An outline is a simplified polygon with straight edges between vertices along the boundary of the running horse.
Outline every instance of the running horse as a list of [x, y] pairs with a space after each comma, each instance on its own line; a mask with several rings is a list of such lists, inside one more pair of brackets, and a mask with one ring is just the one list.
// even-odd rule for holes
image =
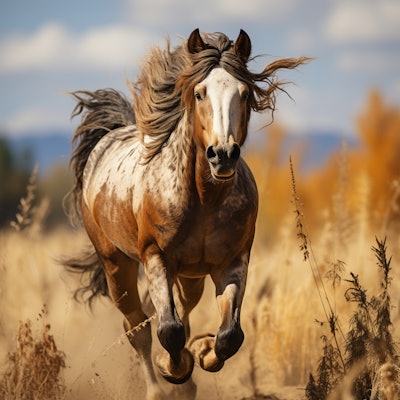
[[[72, 194], [72, 211], [82, 220], [93, 247], [93, 252], [64, 261], [67, 268], [88, 275], [85, 298], [90, 301], [99, 294], [108, 295], [124, 316], [124, 327], [130, 342], [141, 360], [149, 399], [163, 398], [162, 390], [157, 383], [157, 371], [169, 382], [179, 384], [189, 380], [195, 364], [208, 371], [217, 372], [239, 349], [244, 339], [240, 319], [250, 254], [254, 236], [258, 204], [257, 187], [251, 171], [241, 156], [241, 147], [246, 141], [251, 111], [273, 110], [275, 105], [275, 90], [282, 89], [274, 74], [281, 68], [294, 68], [307, 61], [306, 57], [281, 59], [268, 64], [261, 73], [251, 73], [247, 66], [251, 51], [250, 37], [242, 29], [235, 42], [222, 33], [201, 34], [197, 28], [182, 44], [172, 50], [168, 41], [165, 50], [155, 46], [144, 61], [136, 82], [130, 84], [133, 100], [132, 104], [120, 93], [112, 89], [72, 92], [77, 102], [72, 116], [81, 115], [81, 121], [73, 137], [74, 148], [71, 158], [74, 180]], [[213, 280], [222, 322], [216, 335], [200, 334], [190, 340], [189, 314], [200, 300], [207, 274]], [[137, 284], [139, 263], [143, 266], [147, 278], [148, 292], [158, 317], [157, 335], [162, 348], [153, 365], [151, 353], [152, 341], [150, 324], [143, 323], [148, 317], [143, 310]], [[138, 331], [134, 327], [145, 325]]]

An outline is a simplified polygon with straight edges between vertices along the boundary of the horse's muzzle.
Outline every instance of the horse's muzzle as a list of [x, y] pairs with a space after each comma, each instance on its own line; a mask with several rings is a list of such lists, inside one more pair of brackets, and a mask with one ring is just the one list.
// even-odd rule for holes
[[237, 143], [223, 145], [209, 146], [206, 150], [206, 157], [210, 165], [212, 175], [215, 180], [228, 180], [232, 179], [235, 173], [235, 168], [241, 152], [240, 147]]

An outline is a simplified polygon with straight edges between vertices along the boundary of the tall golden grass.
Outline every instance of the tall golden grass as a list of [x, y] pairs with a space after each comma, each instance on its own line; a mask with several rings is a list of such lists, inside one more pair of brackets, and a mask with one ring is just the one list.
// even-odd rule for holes
[[[281, 399], [305, 399], [310, 373], [318, 380], [318, 370], [326, 342], [342, 348], [346, 341], [337, 330], [348, 332], [351, 328], [350, 319], [358, 306], [344, 297], [352, 285], [352, 275], [358, 277], [369, 298], [382, 294], [382, 272], [377, 265], [376, 253], [370, 247], [376, 245], [375, 237], [386, 238], [387, 254], [392, 255], [390, 275], [391, 324], [388, 328], [395, 343], [399, 337], [398, 331], [400, 298], [400, 282], [398, 229], [399, 225], [400, 125], [400, 111], [386, 104], [377, 92], [373, 92], [359, 118], [360, 146], [354, 149], [344, 147], [333, 154], [320, 168], [305, 175], [300, 173], [300, 150], [292, 152], [292, 175], [289, 162], [281, 162], [282, 143], [285, 133], [282, 127], [270, 128], [268, 146], [261, 152], [248, 154], [247, 158], [256, 176], [260, 192], [260, 212], [242, 316], [246, 339], [239, 353], [229, 360], [221, 371], [211, 375], [195, 367], [193, 378], [198, 386], [198, 399], [254, 399], [274, 394]], [[66, 274], [56, 262], [58, 256], [71, 253], [84, 246], [87, 240], [83, 232], [64, 228], [48, 231], [36, 228], [43, 223], [44, 211], [35, 211], [32, 185], [23, 204], [30, 219], [29, 223], [24, 224], [21, 207], [15, 223], [24, 229], [8, 229], [0, 232], [0, 395], [6, 399], [142, 399], [145, 391], [138, 359], [123, 333], [121, 317], [111, 303], [101, 299], [95, 306], [93, 313], [73, 300], [73, 292], [79, 285], [79, 277]], [[219, 319], [212, 286], [208, 284], [201, 302], [192, 317], [192, 333], [217, 330]], [[374, 387], [375, 392], [365, 393], [367, 399], [379, 394], [379, 399], [395, 398], [398, 388], [398, 365], [396, 359], [374, 366], [374, 378], [382, 384]], [[330, 394], [331, 398], [353, 398], [350, 388], [357, 375], [357, 364], [337, 382]], [[35, 381], [44, 392], [30, 391], [22, 383]], [[41, 358], [36, 364], [30, 357], [36, 350]], [[171, 398], [180, 398], [178, 393], [169, 388]], [[332, 331], [332, 314], [337, 318]]]

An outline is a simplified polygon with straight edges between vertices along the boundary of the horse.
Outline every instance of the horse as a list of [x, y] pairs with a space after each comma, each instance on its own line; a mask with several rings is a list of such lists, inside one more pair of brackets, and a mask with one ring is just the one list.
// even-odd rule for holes
[[[72, 139], [74, 148], [70, 160], [75, 182], [71, 191], [71, 211], [83, 224], [92, 245], [90, 252], [64, 261], [69, 270], [86, 274], [89, 282], [77, 291], [90, 303], [99, 295], [108, 296], [123, 315], [123, 325], [131, 344], [140, 358], [147, 389], [147, 399], [162, 399], [164, 394], [157, 380], [158, 373], [170, 383], [181, 384], [190, 378], [195, 364], [210, 373], [219, 371], [227, 360], [239, 350], [244, 339], [241, 323], [241, 311], [258, 209], [258, 196], [256, 182], [241, 154], [241, 148], [246, 141], [251, 111], [275, 110], [276, 90], [283, 90], [274, 73], [279, 70], [296, 68], [307, 61], [307, 57], [279, 59], [270, 63], [259, 73], [251, 73], [247, 66], [251, 55], [251, 39], [242, 29], [234, 42], [222, 33], [202, 33], [197, 29], [173, 49], [168, 39], [165, 48], [153, 47], [141, 66], [137, 81], [128, 83], [133, 99], [113, 89], [100, 89], [93, 92], [81, 90], [71, 93], [77, 102], [72, 115], [82, 117]], [[211, 276], [222, 321], [216, 334], [199, 334], [190, 339], [189, 315], [202, 297], [206, 276]], [[148, 292], [158, 319], [156, 334], [162, 349], [153, 362], [151, 328], [138, 291], [138, 268], [141, 263], [145, 273]]]

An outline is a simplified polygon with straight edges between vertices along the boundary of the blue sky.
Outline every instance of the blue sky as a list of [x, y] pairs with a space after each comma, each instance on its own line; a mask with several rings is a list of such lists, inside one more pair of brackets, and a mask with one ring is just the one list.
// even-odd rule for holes
[[[128, 92], [124, 80], [135, 80], [138, 66], [150, 45], [163, 45], [165, 36], [169, 36], [173, 44], [178, 44], [181, 36], [187, 37], [193, 29], [224, 32], [235, 39], [241, 27], [250, 35], [253, 45], [253, 55], [266, 54], [255, 63], [249, 64], [252, 70], [261, 69], [263, 65], [277, 58], [305, 55], [317, 58], [312, 63], [297, 70], [284, 73], [281, 78], [294, 81], [287, 89], [294, 101], [283, 95], [279, 95], [276, 119], [293, 132], [336, 132], [341, 135], [353, 135], [355, 130], [355, 118], [365, 104], [368, 92], [373, 87], [378, 88], [390, 103], [400, 106], [400, 0], [248, 0], [244, 1], [220, 0], [134, 0], [92, 1], [16, 0], [0, 2], [0, 132], [9, 135], [31, 133], [72, 132], [74, 125], [69, 119], [74, 103], [66, 91], [112, 87]], [[270, 120], [267, 115], [254, 121], [255, 128]]]

